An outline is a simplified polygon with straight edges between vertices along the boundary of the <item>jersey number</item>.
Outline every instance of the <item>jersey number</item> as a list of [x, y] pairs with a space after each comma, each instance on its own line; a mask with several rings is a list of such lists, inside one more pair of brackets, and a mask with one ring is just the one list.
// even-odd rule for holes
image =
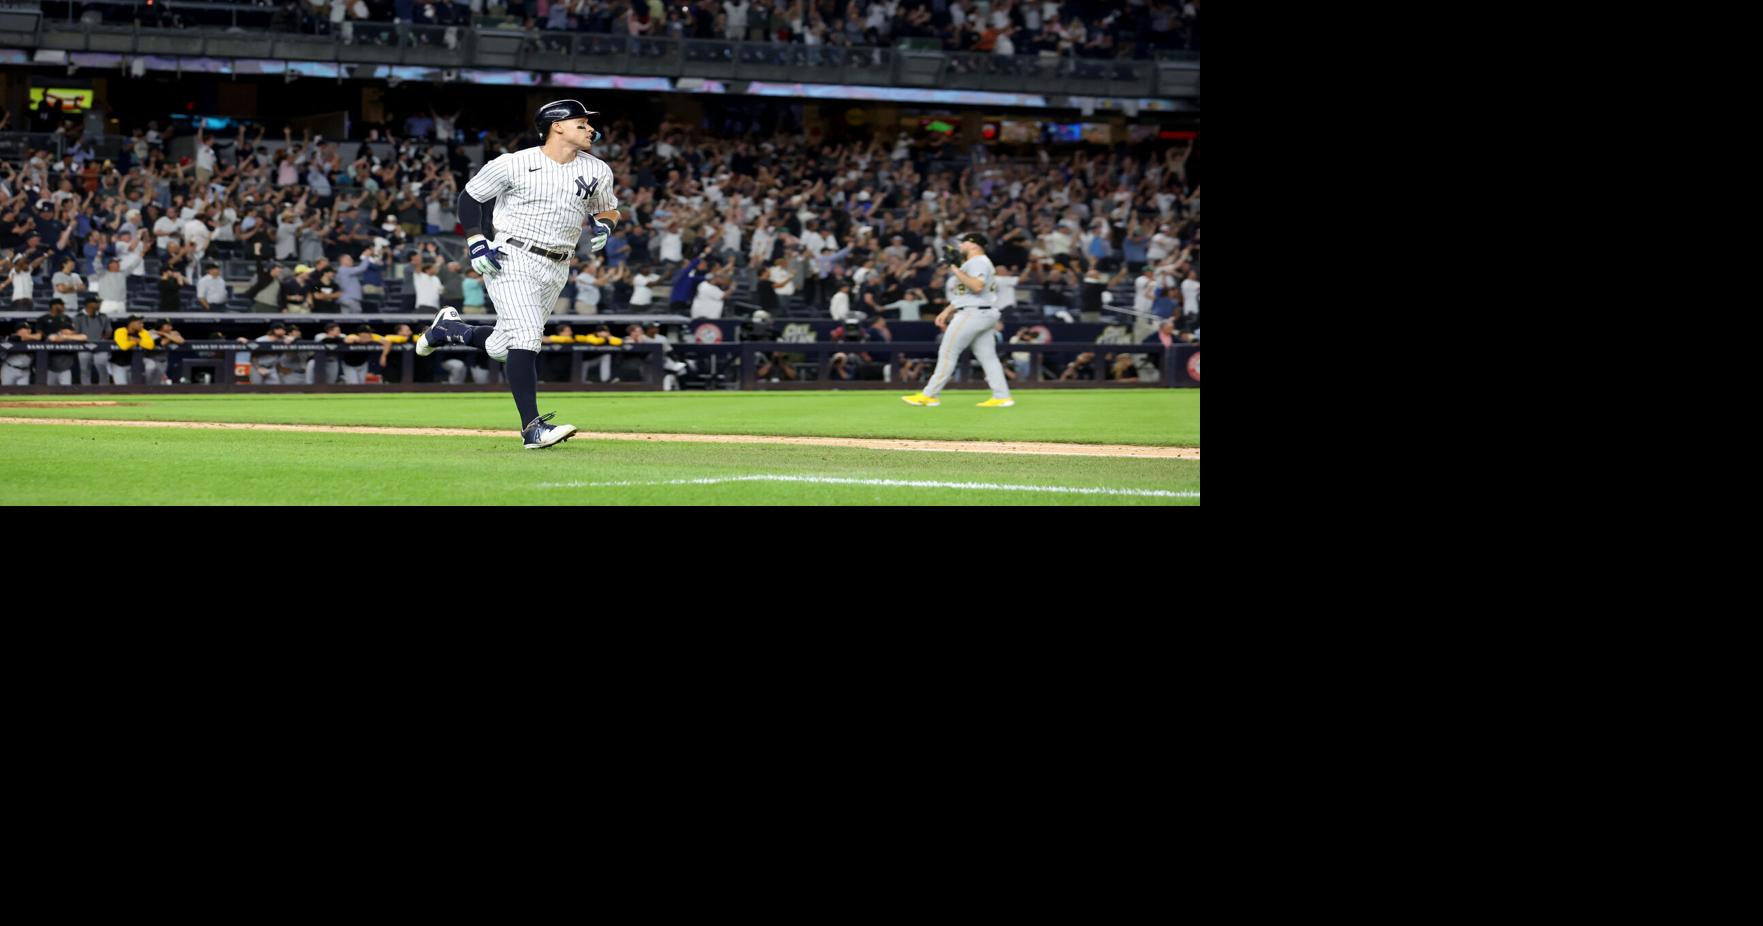
[[581, 198], [586, 199], [593, 195], [597, 188], [600, 181], [598, 177], [591, 185], [578, 177], [576, 178], [577, 194]]

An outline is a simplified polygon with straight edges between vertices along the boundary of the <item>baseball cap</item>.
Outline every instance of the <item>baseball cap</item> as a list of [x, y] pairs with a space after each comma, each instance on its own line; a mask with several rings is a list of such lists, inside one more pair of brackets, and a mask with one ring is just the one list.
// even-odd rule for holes
[[312, 272], [313, 268], [311, 266], [304, 264], [299, 264], [295, 267], [294, 271], [296, 275]]
[[959, 237], [957, 241], [964, 242], [971, 242], [982, 247], [982, 248], [988, 245], [987, 237], [982, 234], [970, 232]]

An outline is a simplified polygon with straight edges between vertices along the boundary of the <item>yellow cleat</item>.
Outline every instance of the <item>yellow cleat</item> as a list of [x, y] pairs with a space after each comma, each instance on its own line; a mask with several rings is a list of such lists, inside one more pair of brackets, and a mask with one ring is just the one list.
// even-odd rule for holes
[[940, 407], [940, 398], [924, 395], [921, 391], [911, 396], [902, 397], [902, 401], [912, 405], [926, 407]]
[[996, 408], [1003, 408], [1012, 407], [1015, 403], [1013, 399], [1009, 398], [993, 398], [977, 404], [977, 407]]

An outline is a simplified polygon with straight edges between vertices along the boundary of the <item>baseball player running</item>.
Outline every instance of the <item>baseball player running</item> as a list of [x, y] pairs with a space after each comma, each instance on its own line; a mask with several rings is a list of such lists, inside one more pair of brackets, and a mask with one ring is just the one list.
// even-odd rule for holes
[[963, 351], [969, 349], [980, 362], [993, 395], [992, 399], [979, 403], [979, 407], [998, 408], [1014, 406], [996, 351], [993, 336], [1000, 318], [1000, 312], [995, 306], [997, 289], [993, 264], [985, 254], [986, 238], [977, 232], [960, 236], [957, 247], [945, 249], [945, 261], [952, 267], [945, 287], [950, 305], [935, 318], [936, 325], [945, 332], [933, 376], [921, 392], [901, 398], [909, 404], [927, 407], [940, 407], [940, 393], [954, 371]]
[[427, 356], [442, 344], [465, 344], [486, 350], [491, 358], [505, 363], [507, 378], [522, 422], [521, 436], [527, 449], [542, 449], [561, 443], [577, 432], [573, 425], [548, 426], [555, 413], [539, 416], [537, 403], [538, 355], [546, 321], [569, 275], [570, 263], [587, 215], [595, 217], [592, 251], [602, 251], [620, 214], [610, 167], [588, 151], [599, 135], [588, 118], [597, 114], [575, 99], [547, 102], [535, 113], [534, 124], [543, 145], [501, 155], [484, 166], [459, 194], [457, 213], [466, 233], [471, 266], [484, 277], [498, 316], [495, 326], [473, 326], [463, 321], [455, 307], [442, 307], [430, 328], [417, 341], [417, 354]]

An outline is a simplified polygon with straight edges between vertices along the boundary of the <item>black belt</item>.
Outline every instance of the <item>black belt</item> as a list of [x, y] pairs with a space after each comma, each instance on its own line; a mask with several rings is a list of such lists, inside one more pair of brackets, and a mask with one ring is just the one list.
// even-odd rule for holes
[[516, 238], [505, 238], [506, 243], [558, 262], [567, 262], [569, 258], [569, 252], [553, 252], [545, 250]]

